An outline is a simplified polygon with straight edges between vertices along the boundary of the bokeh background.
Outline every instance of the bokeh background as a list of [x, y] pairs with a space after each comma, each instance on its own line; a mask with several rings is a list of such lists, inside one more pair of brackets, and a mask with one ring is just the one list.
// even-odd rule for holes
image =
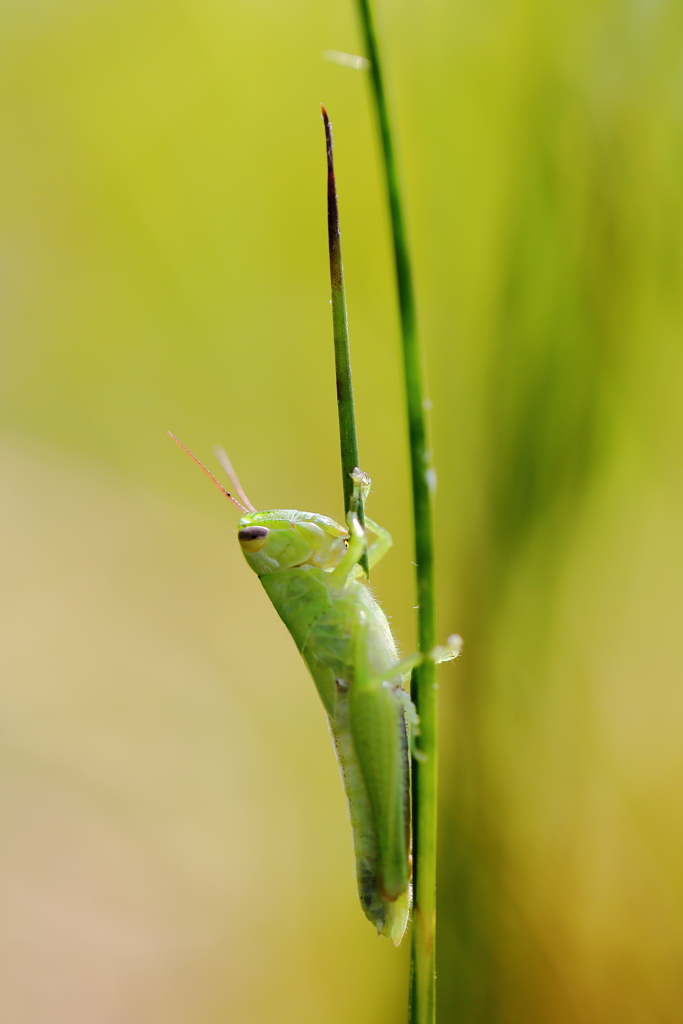
[[[393, 532], [395, 549], [372, 580], [406, 652], [414, 646], [410, 510], [396, 315], [377, 153], [364, 74], [323, 60], [323, 50], [359, 51], [352, 4], [287, 0], [5, 0], [0, 4], [1, 560], [0, 1019], [15, 1024], [391, 1024], [405, 1020], [407, 950], [377, 939], [356, 904], [349, 825], [322, 709], [293, 646], [235, 545], [236, 514], [165, 435], [170, 428], [208, 462], [215, 442], [225, 444], [255, 505], [341, 513], [326, 252], [324, 149], [318, 102], [325, 101], [334, 123], [362, 461], [375, 480], [370, 513]], [[409, 207], [437, 468], [440, 633], [462, 632], [464, 656], [441, 671], [440, 1024], [666, 1024], [680, 1021], [683, 996], [683, 307], [683, 8], [672, 0], [383, 0], [378, 4]]]

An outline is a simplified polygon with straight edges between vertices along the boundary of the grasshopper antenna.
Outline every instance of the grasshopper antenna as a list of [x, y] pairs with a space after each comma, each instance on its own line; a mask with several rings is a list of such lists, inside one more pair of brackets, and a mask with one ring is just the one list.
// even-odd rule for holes
[[218, 480], [190, 450], [187, 446], [182, 443], [172, 432], [168, 431], [168, 434], [191, 458], [211, 479], [221, 492], [238, 507], [246, 513], [250, 511], [255, 511], [252, 507], [248, 508], [230, 494]]
[[220, 464], [227, 474], [234, 487], [237, 494], [240, 499], [248, 509], [252, 513], [257, 511], [249, 500], [241, 486], [238, 478], [226, 452], [222, 447], [216, 447], [213, 452]]

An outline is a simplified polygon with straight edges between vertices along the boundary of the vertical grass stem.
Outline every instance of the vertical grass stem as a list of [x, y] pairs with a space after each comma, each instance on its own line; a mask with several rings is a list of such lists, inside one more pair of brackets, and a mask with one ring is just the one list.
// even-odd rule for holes
[[[348, 321], [344, 283], [336, 181], [334, 170], [332, 128], [326, 110], [322, 107], [322, 115], [325, 129], [327, 161], [327, 189], [328, 235], [331, 287], [337, 399], [344, 503], [345, 513], [352, 509], [353, 483], [350, 475], [359, 463], [349, 344]], [[361, 525], [365, 525], [362, 497], [356, 509]], [[369, 576], [369, 570], [366, 552], [360, 562]]]
[[[414, 523], [414, 541], [418, 603], [418, 640], [420, 651], [430, 651], [435, 645], [435, 602], [431, 483], [433, 476], [429, 457], [413, 282], [395, 153], [377, 38], [370, 0], [356, 0], [366, 53], [383, 163], [391, 226], [400, 318], [409, 433]], [[414, 911], [412, 939], [409, 1023], [414, 1024], [433, 1024], [435, 1017], [435, 981], [437, 758], [435, 665], [427, 661], [413, 672], [411, 693], [420, 718], [420, 746], [426, 759], [413, 762], [413, 815]]]

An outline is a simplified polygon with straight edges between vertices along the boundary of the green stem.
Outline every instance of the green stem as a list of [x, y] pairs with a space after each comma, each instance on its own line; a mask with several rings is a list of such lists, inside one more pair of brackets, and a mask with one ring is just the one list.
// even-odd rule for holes
[[[328, 235], [337, 397], [344, 506], [346, 512], [350, 511], [353, 504], [353, 482], [350, 475], [359, 465], [349, 343], [347, 310], [344, 284], [337, 196], [333, 157], [332, 129], [326, 110], [322, 107], [322, 114], [325, 128], [328, 178], [327, 196], [328, 216]], [[362, 496], [354, 509], [358, 515], [361, 525], [365, 525]], [[360, 562], [369, 576], [366, 552]]]
[[[413, 502], [419, 650], [429, 652], [435, 645], [435, 600], [433, 536], [430, 487], [433, 476], [428, 449], [413, 282], [394, 147], [375, 27], [369, 0], [356, 0], [365, 45], [382, 154], [391, 225], [401, 329], [409, 433]], [[437, 716], [434, 663], [426, 661], [412, 673], [411, 694], [420, 718], [420, 747], [425, 756], [424, 761], [413, 761], [413, 828], [414, 896], [409, 1020], [410, 1024], [433, 1024], [435, 1017], [435, 942], [437, 781]]]

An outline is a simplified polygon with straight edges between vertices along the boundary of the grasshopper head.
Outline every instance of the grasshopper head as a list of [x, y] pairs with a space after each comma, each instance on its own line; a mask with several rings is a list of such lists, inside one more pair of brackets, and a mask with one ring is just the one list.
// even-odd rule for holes
[[239, 524], [238, 539], [249, 564], [259, 576], [297, 566], [310, 565], [332, 570], [344, 556], [348, 532], [331, 519], [322, 515], [291, 510], [256, 511], [244, 492], [224, 449], [216, 449], [215, 453], [230, 479], [240, 500], [230, 494], [199, 459], [170, 431], [169, 436], [195, 461], [227, 498], [245, 512]]
[[331, 569], [339, 562], [345, 550], [346, 530], [334, 521], [322, 515], [291, 510], [271, 510], [250, 513], [242, 517], [239, 524], [238, 539], [248, 563], [259, 576], [279, 570], [308, 564]]

